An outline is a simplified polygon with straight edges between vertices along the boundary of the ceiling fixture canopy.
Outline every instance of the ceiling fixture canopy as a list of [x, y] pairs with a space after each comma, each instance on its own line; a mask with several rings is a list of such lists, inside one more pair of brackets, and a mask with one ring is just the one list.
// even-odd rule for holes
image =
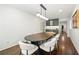
[[[42, 4], [40, 4], [41, 9], [41, 13], [38, 13], [35, 15], [45, 20], [49, 20], [48, 19], [46, 16], [46, 10], [47, 10], [45, 6]], [[42, 15], [42, 7], [45, 11], [45, 16]]]

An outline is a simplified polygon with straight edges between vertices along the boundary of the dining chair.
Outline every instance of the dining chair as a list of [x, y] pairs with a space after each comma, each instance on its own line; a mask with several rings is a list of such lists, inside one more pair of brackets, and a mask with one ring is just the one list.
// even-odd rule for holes
[[53, 51], [55, 47], [56, 41], [57, 41], [56, 38], [51, 38], [51, 40], [44, 43], [40, 45], [40, 48], [45, 51], [48, 52], [50, 52], [51, 55], [51, 51]]
[[25, 40], [23, 40], [23, 42], [28, 43], [32, 44], [31, 43], [31, 41]]
[[59, 39], [60, 34], [58, 34], [55, 36], [58, 41]]
[[57, 34], [55, 37], [57, 41], [56, 42], [56, 47], [58, 50], [59, 46], [58, 48], [58, 42], [60, 34]]
[[20, 50], [22, 51], [20, 51], [22, 55], [30, 55], [34, 53], [38, 48], [37, 46], [32, 44], [26, 43], [22, 42], [24, 41], [19, 41]]

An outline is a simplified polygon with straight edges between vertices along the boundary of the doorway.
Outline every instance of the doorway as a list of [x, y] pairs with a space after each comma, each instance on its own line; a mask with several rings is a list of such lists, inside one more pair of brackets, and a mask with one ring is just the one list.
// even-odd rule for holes
[[67, 21], [61, 21], [59, 25], [60, 29], [60, 33], [62, 30], [61, 31], [62, 28], [62, 24], [64, 27], [64, 29], [63, 29], [66, 33], [67, 31]]

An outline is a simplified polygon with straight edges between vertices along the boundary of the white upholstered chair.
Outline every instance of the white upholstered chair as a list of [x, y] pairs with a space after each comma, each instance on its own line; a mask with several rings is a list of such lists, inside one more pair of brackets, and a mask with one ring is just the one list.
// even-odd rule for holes
[[24, 41], [19, 41], [19, 45], [21, 50], [21, 54], [26, 55], [30, 55], [34, 53], [38, 48], [37, 46], [32, 44], [26, 43], [22, 42]]
[[22, 42], [29, 43], [31, 43], [31, 41], [25, 40], [26, 39], [22, 40]]
[[[59, 35], [58, 33], [55, 37], [58, 42], [59, 39], [60, 33]], [[57, 45], [57, 42], [56, 43]]]
[[47, 52], [50, 52], [50, 54], [52, 50], [53, 51], [57, 40], [55, 39], [57, 38], [51, 38], [51, 40], [44, 43], [40, 45], [40, 48]]
[[57, 41], [56, 42], [56, 47], [58, 50], [59, 46], [58, 48], [58, 43], [57, 43], [59, 39], [60, 34], [57, 34], [55, 37]]
[[60, 34], [58, 34], [55, 36], [58, 41], [59, 39]]

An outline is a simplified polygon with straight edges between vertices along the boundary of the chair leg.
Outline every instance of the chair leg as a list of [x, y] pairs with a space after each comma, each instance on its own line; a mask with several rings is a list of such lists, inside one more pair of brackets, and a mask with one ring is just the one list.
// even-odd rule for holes
[[21, 52], [21, 48], [20, 51], [19, 55], [23, 54]]
[[56, 45], [58, 51], [59, 47], [58, 42]]
[[19, 55], [21, 55], [21, 50], [20, 53]]
[[58, 43], [57, 42], [59, 41], [57, 41], [55, 46], [56, 48], [57, 51], [58, 49]]
[[26, 54], [28, 55], [28, 50], [26, 50]]
[[50, 56], [51, 54], [51, 46], [50, 48]]

